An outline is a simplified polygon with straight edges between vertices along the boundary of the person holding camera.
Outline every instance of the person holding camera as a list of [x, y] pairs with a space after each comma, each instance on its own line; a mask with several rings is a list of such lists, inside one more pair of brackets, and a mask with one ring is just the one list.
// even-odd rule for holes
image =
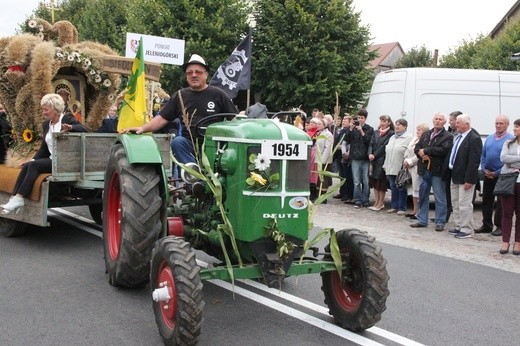
[[369, 194], [370, 190], [369, 183], [369, 159], [368, 152], [370, 143], [374, 133], [374, 129], [369, 125], [365, 123], [369, 113], [365, 109], [361, 109], [353, 119], [350, 127], [345, 134], [345, 142], [350, 146], [349, 155], [351, 162], [351, 166], [354, 184], [354, 198], [355, 208], [365, 207], [369, 207]]

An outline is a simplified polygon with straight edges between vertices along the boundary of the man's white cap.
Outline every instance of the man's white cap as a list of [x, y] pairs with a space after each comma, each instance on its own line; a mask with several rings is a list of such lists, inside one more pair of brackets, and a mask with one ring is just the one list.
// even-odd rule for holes
[[182, 65], [183, 71], [186, 71], [187, 67], [192, 64], [197, 64], [203, 66], [206, 70], [207, 71], [209, 70], [207, 65], [206, 65], [205, 61], [200, 55], [194, 54], [190, 56], [190, 58], [188, 62], [187, 62]]

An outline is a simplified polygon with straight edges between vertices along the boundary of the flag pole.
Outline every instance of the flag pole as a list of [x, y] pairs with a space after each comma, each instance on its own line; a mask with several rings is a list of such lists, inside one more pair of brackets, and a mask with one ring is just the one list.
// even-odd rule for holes
[[[150, 107], [150, 111], [149, 113], [153, 116], [154, 109], [153, 109], [155, 98], [155, 82], [153, 81], [151, 81], [151, 86], [150, 101], [149, 103]], [[146, 118], [146, 115], [145, 116]]]
[[[249, 83], [249, 89], [248, 87], [247, 92], [246, 111], [246, 115], [248, 110], [250, 106], [250, 96], [251, 90], [250, 85]], [[251, 46], [251, 50], [250, 59], [252, 59], [252, 29], [254, 29], [250, 26], [249, 25], [248, 32], [249, 37], [250, 35]], [[251, 60], [251, 65], [249, 66], [252, 66], [252, 62]], [[252, 69], [253, 68], [249, 69], [252, 70]], [[250, 75], [251, 77], [251, 74]]]

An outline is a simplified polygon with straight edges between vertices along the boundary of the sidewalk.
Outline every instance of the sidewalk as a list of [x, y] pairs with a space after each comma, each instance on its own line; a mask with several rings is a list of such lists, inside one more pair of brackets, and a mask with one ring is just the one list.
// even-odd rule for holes
[[[461, 260], [488, 266], [520, 274], [520, 256], [511, 255], [512, 245], [509, 253], [505, 255], [499, 255], [502, 238], [488, 234], [475, 234], [473, 238], [463, 239], [458, 239], [448, 234], [448, 230], [454, 228], [453, 223], [447, 222], [444, 232], [438, 232], [434, 230], [435, 225], [431, 221], [427, 228], [410, 228], [410, 224], [416, 221], [394, 213], [390, 214], [386, 212], [389, 208], [389, 199], [387, 198], [384, 211], [373, 211], [366, 208], [355, 209], [353, 205], [344, 203], [337, 199], [329, 198], [328, 203], [324, 205], [320, 205], [315, 215], [314, 226], [322, 228], [333, 228], [337, 231], [342, 229], [355, 228], [366, 231], [371, 235], [376, 237], [378, 242], [394, 245]], [[480, 206], [476, 205], [474, 209], [474, 221], [476, 228], [480, 227], [482, 218]], [[430, 209], [430, 217], [434, 217], [434, 211]]]

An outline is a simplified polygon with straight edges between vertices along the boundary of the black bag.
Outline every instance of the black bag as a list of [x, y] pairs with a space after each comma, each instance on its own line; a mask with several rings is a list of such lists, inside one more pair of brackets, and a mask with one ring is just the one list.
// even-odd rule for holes
[[402, 168], [398, 173], [396, 179], [396, 184], [398, 188], [404, 188], [412, 184], [412, 178], [410, 173], [408, 169], [406, 168]]
[[499, 175], [498, 179], [494, 188], [493, 194], [497, 196], [514, 196], [516, 183], [518, 176], [519, 172], [514, 172], [512, 173], [503, 173]]
[[0, 144], [1, 146], [2, 142], [4, 143], [6, 147], [9, 147], [12, 142], [12, 128], [9, 122], [6, 118], [4, 113], [3, 113], [1, 114], [0, 115]]

